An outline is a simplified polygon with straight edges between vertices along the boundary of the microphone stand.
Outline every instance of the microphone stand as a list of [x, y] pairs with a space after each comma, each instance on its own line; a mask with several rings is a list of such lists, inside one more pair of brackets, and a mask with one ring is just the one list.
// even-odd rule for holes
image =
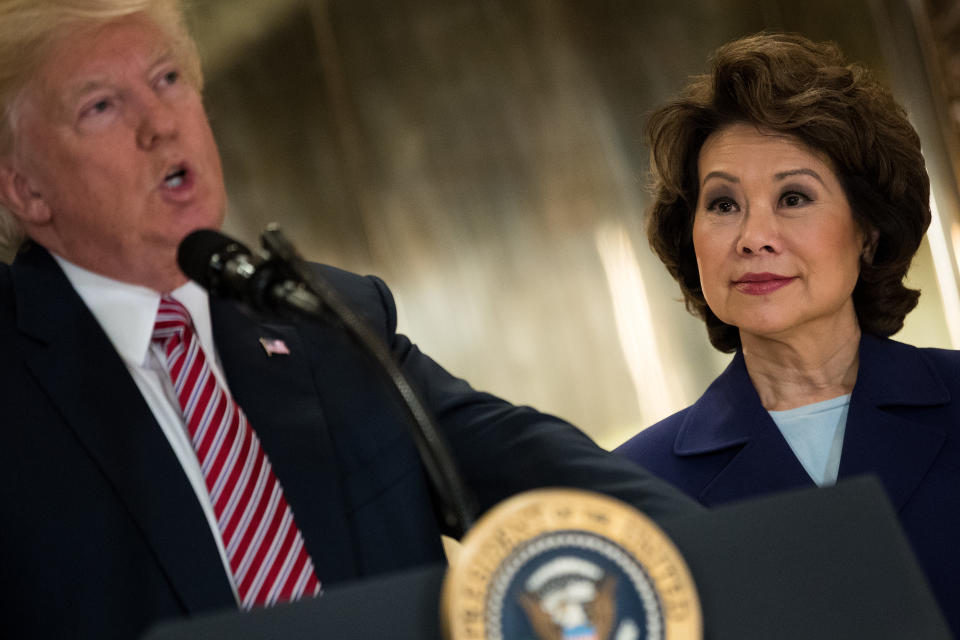
[[382, 341], [342, 298], [329, 282], [311, 269], [275, 223], [271, 223], [261, 235], [261, 242], [270, 260], [276, 260], [291, 272], [303, 286], [297, 286], [290, 280], [275, 286], [273, 300], [283, 300], [285, 309], [297, 315], [314, 320], [333, 318], [363, 350], [374, 359], [390, 383], [392, 389], [402, 402], [410, 431], [436, 495], [444, 526], [450, 534], [460, 537], [472, 526], [476, 516], [476, 507], [463, 482], [446, 440], [415, 390], [409, 382]]

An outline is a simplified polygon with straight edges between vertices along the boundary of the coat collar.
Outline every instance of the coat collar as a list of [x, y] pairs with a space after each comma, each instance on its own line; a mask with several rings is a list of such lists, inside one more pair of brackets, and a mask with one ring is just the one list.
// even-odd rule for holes
[[915, 407], [944, 405], [951, 401], [950, 393], [940, 376], [931, 366], [921, 350], [909, 345], [864, 334], [861, 340], [859, 369], [854, 394], [863, 394], [875, 407], [910, 406]]
[[748, 376], [742, 354], [738, 352], [730, 364], [686, 415], [677, 436], [674, 452], [679, 456], [709, 455], [716, 452], [731, 458], [700, 489], [696, 497], [704, 504], [711, 506], [764, 493], [814, 485], [812, 481], [763, 406]]
[[761, 404], [759, 397], [748, 376], [742, 351], [738, 351], [723, 373], [713, 381], [706, 391], [686, 414], [678, 432], [674, 447], [674, 453], [683, 456], [712, 452], [748, 442], [759, 424], [770, 417]]
[[874, 473], [879, 476], [896, 508], [901, 509], [925, 476], [946, 441], [946, 427], [933, 421], [920, 422], [913, 418], [918, 408], [944, 406], [952, 401], [948, 388], [921, 350], [898, 342], [865, 336], [861, 343], [858, 379], [853, 391], [839, 470], [841, 478], [866, 473]]
[[[902, 507], [921, 480], [945, 441], [944, 429], [916, 422], [890, 409], [894, 407], [925, 407], [943, 405], [951, 401], [949, 390], [918, 348], [864, 334], [861, 340], [858, 379], [853, 391], [840, 467], [840, 477], [872, 472], [880, 477], [897, 509]], [[738, 352], [730, 364], [685, 415], [674, 444], [674, 453], [680, 457], [710, 454], [741, 446], [728, 463], [705, 487], [699, 497], [708, 504], [757, 494], [757, 478], [762, 478], [765, 492], [812, 484], [762, 404], [749, 378], [742, 353]]]

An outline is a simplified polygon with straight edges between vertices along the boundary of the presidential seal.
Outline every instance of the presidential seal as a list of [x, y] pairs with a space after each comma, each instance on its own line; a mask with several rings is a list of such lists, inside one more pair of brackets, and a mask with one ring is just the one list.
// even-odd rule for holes
[[481, 519], [465, 537], [456, 563], [449, 570], [443, 586], [441, 607], [442, 625], [448, 640], [683, 640], [703, 638], [699, 601], [690, 573], [676, 547], [651, 520], [626, 504], [612, 498], [578, 490], [548, 489], [520, 494], [500, 504]]

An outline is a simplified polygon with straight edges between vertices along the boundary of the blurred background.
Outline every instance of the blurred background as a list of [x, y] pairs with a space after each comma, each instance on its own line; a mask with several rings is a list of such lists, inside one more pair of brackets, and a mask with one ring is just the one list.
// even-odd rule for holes
[[850, 58], [872, 66], [896, 92], [920, 133], [933, 184], [936, 218], [908, 280], [924, 294], [898, 338], [920, 346], [960, 348], [957, 256], [960, 252], [960, 133], [960, 4], [954, 0], [644, 0], [194, 0], [190, 17], [205, 59], [207, 107], [223, 154], [230, 204], [226, 231], [253, 245], [265, 224], [277, 220], [306, 257], [386, 279], [397, 297], [401, 330], [450, 370], [486, 391], [571, 419], [606, 447], [614, 447], [641, 428], [693, 402], [730, 359], [709, 346], [702, 323], [686, 314], [676, 286], [650, 251], [643, 232], [648, 160], [641, 133], [646, 113], [678, 91], [690, 74], [703, 72], [709, 52], [727, 40], [764, 29], [788, 30], [838, 42]]

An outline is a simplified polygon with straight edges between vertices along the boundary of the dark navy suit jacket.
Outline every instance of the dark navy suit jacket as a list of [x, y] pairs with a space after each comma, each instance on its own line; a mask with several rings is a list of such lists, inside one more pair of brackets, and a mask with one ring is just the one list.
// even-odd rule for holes
[[[955, 634], [960, 636], [960, 352], [937, 349], [920, 349], [897, 342], [864, 335], [861, 341], [858, 377], [851, 398], [839, 470], [839, 479], [869, 472], [880, 477]], [[740, 352], [696, 403], [639, 433], [616, 451], [672, 483], [708, 507], [777, 491], [814, 485], [760, 401], [747, 372]]]
[[[36, 246], [0, 269], [0, 555], [0, 636], [12, 638], [132, 638], [158, 619], [236, 606], [209, 528], [179, 463], [129, 373], [102, 330], [48, 253]], [[323, 324], [282, 324], [251, 316], [233, 302], [210, 301], [214, 336], [229, 386], [255, 428], [292, 507], [324, 586], [442, 560], [438, 526], [418, 456], [395, 401], [364, 356], [339, 330]], [[482, 509], [515, 492], [546, 485], [579, 486], [610, 493], [657, 517], [701, 509], [692, 500], [623, 459], [598, 449], [586, 436], [563, 421], [473, 390], [429, 359], [395, 329], [395, 306], [381, 281], [322, 266], [323, 273], [385, 341], [438, 420]], [[282, 338], [292, 354], [268, 357], [258, 340], [262, 337]]]

